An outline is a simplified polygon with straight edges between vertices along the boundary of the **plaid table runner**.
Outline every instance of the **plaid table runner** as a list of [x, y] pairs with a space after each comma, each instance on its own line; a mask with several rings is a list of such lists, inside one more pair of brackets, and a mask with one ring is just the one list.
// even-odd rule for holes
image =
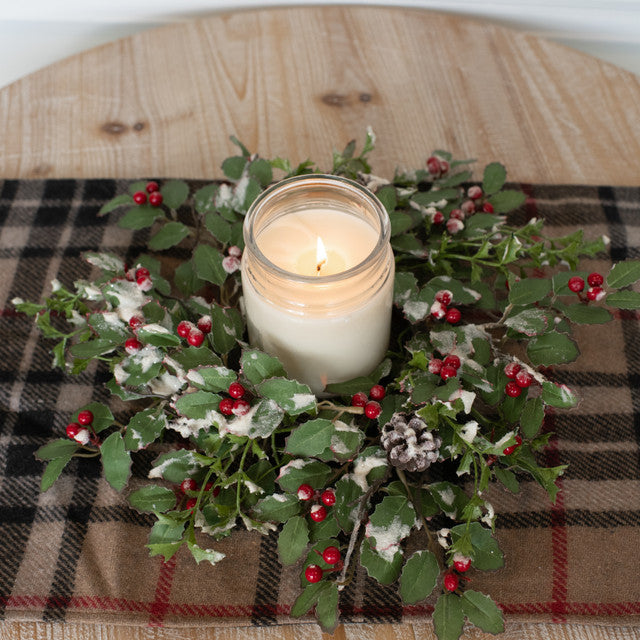
[[[239, 532], [217, 545], [228, 557], [217, 566], [197, 565], [185, 552], [167, 563], [148, 557], [145, 545], [151, 521], [128, 508], [126, 501], [106, 484], [95, 461], [76, 461], [49, 492], [38, 493], [42, 466], [32, 454], [45, 442], [62, 434], [71, 411], [91, 400], [107, 401], [103, 371], [93, 368], [74, 379], [50, 368], [51, 357], [31, 319], [13, 313], [9, 301], [15, 296], [38, 301], [49, 292], [53, 277], [68, 285], [90, 273], [80, 253], [98, 248], [133, 258], [143, 249], [146, 234], [119, 229], [112, 220], [95, 216], [103, 202], [126, 189], [126, 183], [107, 180], [0, 181], [0, 616], [15, 620], [76, 621], [160, 625], [267, 625], [289, 622], [288, 613], [299, 587], [298, 569], [279, 565], [274, 534], [266, 537]], [[517, 496], [492, 488], [489, 498], [498, 510], [498, 540], [505, 554], [506, 567], [498, 572], [473, 576], [473, 588], [491, 594], [501, 605], [508, 619], [640, 625], [640, 584], [637, 555], [640, 542], [640, 325], [636, 312], [624, 312], [608, 325], [581, 328], [578, 335], [584, 353], [577, 363], [555, 371], [556, 379], [575, 388], [583, 399], [577, 410], [550, 416], [548, 425], [558, 434], [546, 451], [548, 465], [569, 463], [555, 506], [535, 483], [525, 483]], [[533, 216], [544, 217], [552, 233], [562, 234], [582, 226], [589, 237], [605, 234], [611, 239], [610, 255], [592, 261], [589, 267], [606, 273], [611, 262], [640, 255], [640, 188], [522, 185], [529, 197], [518, 222]], [[427, 616], [433, 609], [431, 603], [403, 606], [395, 589], [381, 586], [362, 571], [340, 597], [343, 621], [396, 621]], [[150, 467], [151, 456], [139, 455], [133, 473], [142, 482]]]

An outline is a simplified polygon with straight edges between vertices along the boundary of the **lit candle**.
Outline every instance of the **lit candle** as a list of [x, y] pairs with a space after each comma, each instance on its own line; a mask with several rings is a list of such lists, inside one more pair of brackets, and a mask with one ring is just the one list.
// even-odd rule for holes
[[393, 290], [394, 260], [389, 241], [390, 227], [386, 210], [370, 192], [355, 182], [338, 177], [317, 175], [291, 178], [264, 192], [254, 203], [246, 216], [244, 225], [245, 247], [242, 265], [243, 295], [251, 343], [280, 359], [289, 376], [307, 384], [319, 395], [328, 384], [368, 374], [383, 358], [388, 347]]

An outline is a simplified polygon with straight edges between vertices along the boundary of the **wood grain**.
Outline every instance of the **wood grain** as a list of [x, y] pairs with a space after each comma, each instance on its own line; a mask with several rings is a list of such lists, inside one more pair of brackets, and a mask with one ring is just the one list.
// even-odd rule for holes
[[380, 175], [391, 175], [396, 167], [417, 168], [433, 148], [448, 148], [459, 157], [475, 156], [481, 164], [498, 159], [505, 162], [513, 179], [530, 182], [636, 184], [640, 178], [640, 77], [559, 45], [490, 24], [424, 11], [360, 7], [303, 8], [229, 13], [146, 32], [83, 53], [35, 73], [0, 91], [0, 177], [186, 177], [207, 179], [220, 175], [219, 163], [234, 150], [228, 135], [237, 134], [251, 149], [269, 157], [280, 155], [299, 161], [310, 157], [328, 168], [332, 146], [342, 147], [352, 137], [363, 139], [366, 126], [371, 124], [379, 139], [373, 165]]
[[[234, 151], [228, 135], [237, 134], [250, 149], [268, 157], [283, 156], [297, 162], [309, 157], [328, 169], [331, 147], [344, 145], [353, 137], [363, 139], [367, 124], [372, 126], [379, 140], [372, 158], [376, 172], [389, 177], [397, 167], [417, 168], [433, 148], [447, 148], [459, 157], [476, 156], [480, 165], [498, 159], [507, 165], [511, 179], [529, 182], [607, 184], [639, 184], [640, 174], [640, 79], [632, 74], [563, 47], [490, 24], [424, 11], [359, 7], [306, 8], [228, 13], [146, 32], [75, 56], [31, 75], [0, 91], [0, 178], [78, 177], [181, 177], [210, 179], [220, 175], [220, 162]], [[328, 640], [436, 640], [430, 623], [339, 626], [333, 636], [322, 634], [315, 625], [295, 625], [273, 628], [148, 628], [95, 624], [59, 624], [0, 621], [0, 640], [157, 640], [174, 639], [197, 640]], [[638, 629], [581, 625], [509, 624], [504, 640], [637, 640]], [[495, 638], [472, 628], [464, 636], [476, 640]]]

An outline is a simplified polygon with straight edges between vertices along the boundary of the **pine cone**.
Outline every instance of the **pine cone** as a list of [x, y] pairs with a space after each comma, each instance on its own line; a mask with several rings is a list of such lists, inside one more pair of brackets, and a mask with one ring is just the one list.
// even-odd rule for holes
[[428, 429], [427, 424], [420, 418], [414, 415], [408, 415], [404, 413], [395, 413], [387, 424], [383, 426], [381, 441], [382, 447], [387, 451], [389, 462], [396, 467], [411, 472], [422, 472], [438, 459], [439, 451], [442, 441], [438, 435]]

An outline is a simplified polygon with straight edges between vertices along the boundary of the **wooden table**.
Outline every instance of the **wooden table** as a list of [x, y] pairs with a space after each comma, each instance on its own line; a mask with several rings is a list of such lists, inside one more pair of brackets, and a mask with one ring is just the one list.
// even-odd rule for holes
[[[62, 61], [0, 90], [0, 175], [4, 178], [87, 177], [184, 177], [209, 179], [220, 176], [220, 162], [235, 150], [228, 136], [235, 133], [250, 149], [266, 157], [283, 156], [297, 162], [309, 157], [329, 169], [331, 148], [344, 146], [353, 136], [362, 141], [369, 124], [377, 135], [377, 147], [371, 158], [377, 174], [391, 176], [396, 167], [418, 168], [433, 148], [449, 149], [458, 157], [476, 156], [479, 166], [496, 159], [505, 163], [513, 181], [629, 185], [640, 183], [640, 77], [561, 46], [489, 24], [423, 11], [360, 7], [329, 7], [236, 12], [145, 32]], [[301, 625], [272, 629], [149, 629], [103, 625], [57, 625], [1, 623], [1, 640], [35, 638], [199, 638], [271, 640], [324, 637], [315, 626]], [[638, 630], [575, 625], [511, 624], [503, 638], [618, 640], [636, 639]], [[334, 638], [410, 639], [435, 637], [429, 624], [339, 626]], [[493, 637], [473, 630], [468, 637], [477, 639]]]

